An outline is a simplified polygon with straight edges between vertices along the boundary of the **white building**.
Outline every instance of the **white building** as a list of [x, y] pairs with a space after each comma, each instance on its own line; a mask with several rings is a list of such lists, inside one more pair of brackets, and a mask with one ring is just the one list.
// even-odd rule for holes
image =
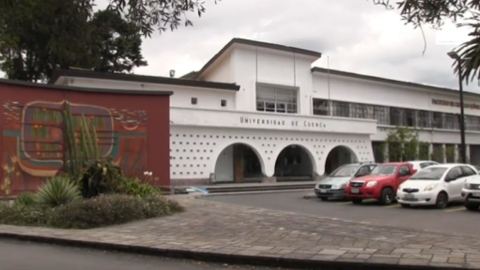
[[[448, 149], [457, 150], [460, 143], [458, 93], [453, 90], [313, 67], [312, 63], [321, 57], [320, 53], [296, 48], [242, 39], [233, 39], [199, 71], [190, 73], [179, 79], [171, 78], [118, 74], [106, 74], [73, 70], [56, 72], [51, 83], [83, 87], [172, 91], [170, 116], [171, 124], [170, 150], [171, 154], [170, 174], [172, 185], [191, 185], [217, 182], [272, 181], [276, 180], [312, 178], [330, 172], [341, 164], [355, 162], [384, 161], [379, 150], [389, 131], [397, 126], [413, 127], [419, 131], [419, 140], [431, 143], [429, 152]], [[467, 154], [473, 164], [480, 164], [480, 95], [465, 92], [466, 140], [468, 147]]]

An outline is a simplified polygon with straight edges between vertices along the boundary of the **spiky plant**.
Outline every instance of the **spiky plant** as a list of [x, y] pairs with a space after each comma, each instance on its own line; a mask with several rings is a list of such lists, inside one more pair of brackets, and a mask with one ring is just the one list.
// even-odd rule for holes
[[39, 188], [37, 194], [37, 200], [39, 203], [54, 207], [65, 204], [74, 200], [80, 197], [80, 192], [78, 186], [72, 181], [66, 177], [60, 177], [56, 176], [51, 178], [41, 186]]
[[15, 205], [23, 207], [26, 207], [34, 205], [36, 202], [36, 195], [30, 192], [25, 192], [20, 194], [19, 194], [15, 200]]

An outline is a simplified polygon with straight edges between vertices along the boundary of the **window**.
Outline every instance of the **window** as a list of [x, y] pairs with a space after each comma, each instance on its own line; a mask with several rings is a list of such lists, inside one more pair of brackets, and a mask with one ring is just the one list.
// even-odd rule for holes
[[405, 121], [406, 126], [411, 127], [415, 127], [416, 125], [416, 112], [415, 110], [407, 109], [406, 108], [405, 113], [406, 121]]
[[397, 126], [405, 126], [405, 111], [404, 109], [396, 108], [392, 107], [391, 109], [390, 107], [390, 125]]
[[463, 173], [462, 172], [460, 168], [461, 167], [453, 167], [449, 172], [446, 177], [446, 180], [455, 180], [461, 177]]
[[445, 117], [444, 128], [452, 130], [458, 130], [459, 128], [459, 120], [458, 115], [452, 114], [445, 114]]
[[399, 171], [399, 176], [405, 176], [410, 175], [410, 170], [408, 166], [402, 166]]
[[261, 85], [257, 85], [257, 93], [256, 97], [257, 103], [257, 111], [261, 111], [283, 113], [297, 113], [297, 90], [280, 87], [281, 88], [271, 86]]
[[374, 119], [376, 119], [380, 125], [390, 125], [389, 108], [387, 107], [380, 106], [376, 106], [375, 105], [373, 115], [374, 113]]
[[191, 104], [193, 105], [197, 105], [198, 101], [198, 99], [194, 97], [192, 97], [191, 100]]
[[221, 107], [226, 107], [227, 105], [227, 100], [222, 99], [221, 102]]
[[350, 103], [347, 102], [333, 101], [330, 103], [332, 104], [333, 116], [344, 117], [350, 117]]
[[471, 168], [467, 166], [462, 166], [461, 169], [463, 173], [463, 177], [471, 176], [472, 175], [476, 175], [477, 173]]
[[353, 104], [351, 105], [352, 109], [352, 113], [351, 117], [354, 118], [363, 118], [361, 119], [367, 118], [367, 106], [363, 104]]
[[433, 122], [432, 124], [434, 128], [443, 129], [444, 127], [443, 123], [444, 113], [436, 112], [434, 112], [433, 115]]
[[370, 166], [362, 166], [358, 171], [356, 174], [357, 177], [364, 176], [369, 174], [371, 170], [370, 171]]
[[465, 128], [468, 130], [480, 131], [480, 117], [470, 116], [465, 116]]
[[329, 103], [327, 100], [319, 99], [313, 99], [313, 114], [316, 115], [330, 115], [329, 110]]
[[420, 127], [427, 128], [431, 128], [431, 112], [427, 111], [418, 111], [418, 119], [417, 125]]

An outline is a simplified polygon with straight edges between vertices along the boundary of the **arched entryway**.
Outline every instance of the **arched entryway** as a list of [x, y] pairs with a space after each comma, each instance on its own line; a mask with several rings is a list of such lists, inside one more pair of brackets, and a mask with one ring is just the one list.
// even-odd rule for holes
[[349, 148], [345, 146], [337, 146], [331, 150], [327, 157], [325, 165], [325, 174], [329, 174], [339, 167], [346, 164], [357, 163], [358, 159], [354, 152]]
[[282, 150], [277, 158], [275, 165], [275, 174], [274, 174], [278, 181], [310, 180], [314, 178], [315, 167], [312, 156], [308, 150], [301, 146], [297, 145], [290, 145]]
[[215, 182], [254, 182], [261, 181], [263, 177], [262, 166], [259, 156], [253, 148], [245, 144], [238, 143], [226, 147], [220, 154], [216, 161], [214, 175]]

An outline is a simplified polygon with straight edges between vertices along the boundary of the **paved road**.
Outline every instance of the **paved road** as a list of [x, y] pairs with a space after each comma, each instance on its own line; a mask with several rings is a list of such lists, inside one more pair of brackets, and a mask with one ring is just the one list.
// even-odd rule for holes
[[480, 217], [480, 212], [469, 212], [461, 205], [454, 205], [442, 210], [427, 208], [421, 208], [403, 209], [397, 204], [389, 206], [381, 206], [375, 201], [366, 201], [361, 205], [354, 205], [350, 202], [343, 202], [333, 201], [323, 202], [317, 199], [303, 199], [303, 196], [309, 192], [290, 192], [288, 193], [276, 193], [262, 194], [219, 196], [206, 197], [207, 200], [217, 201], [263, 208], [309, 214], [355, 221], [364, 222], [380, 225], [388, 225], [409, 228], [417, 228], [450, 233], [454, 233], [480, 236], [480, 230], [478, 226]]
[[64, 247], [17, 241], [4, 240], [0, 240], [0, 269], [5, 270], [29, 270], [33, 269], [38, 270], [112, 270], [148, 270], [152, 269], [161, 270], [214, 270], [221, 269], [225, 270], [242, 269], [271, 269], [267, 268], [245, 266], [234, 266], [214, 264], [193, 261], [181, 260], [176, 260], [154, 257], [102, 251], [85, 249]]

